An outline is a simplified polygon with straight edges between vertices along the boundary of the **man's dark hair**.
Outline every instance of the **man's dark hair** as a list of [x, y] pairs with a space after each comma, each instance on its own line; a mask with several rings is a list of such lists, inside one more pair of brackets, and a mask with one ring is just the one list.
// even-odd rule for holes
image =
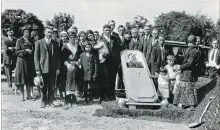
[[119, 25], [118, 28], [119, 31], [119, 28], [124, 28], [125, 30], [125, 27], [123, 25]]
[[98, 33], [99, 35], [99, 32], [97, 31], [92, 32], [94, 33]]
[[115, 21], [113, 20], [111, 20], [107, 23], [109, 24], [110, 22], [114, 22], [115, 25]]
[[111, 26], [107, 24], [106, 23], [103, 27], [103, 31], [106, 27], [107, 28], [111, 29]]

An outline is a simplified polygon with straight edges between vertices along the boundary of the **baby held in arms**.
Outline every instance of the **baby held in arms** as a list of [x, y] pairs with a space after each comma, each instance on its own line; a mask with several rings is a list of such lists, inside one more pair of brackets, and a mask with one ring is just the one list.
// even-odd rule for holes
[[96, 51], [97, 49], [99, 53], [99, 59], [100, 63], [104, 63], [109, 53], [109, 51], [106, 45], [103, 41], [100, 40], [98, 41], [97, 42], [93, 47]]

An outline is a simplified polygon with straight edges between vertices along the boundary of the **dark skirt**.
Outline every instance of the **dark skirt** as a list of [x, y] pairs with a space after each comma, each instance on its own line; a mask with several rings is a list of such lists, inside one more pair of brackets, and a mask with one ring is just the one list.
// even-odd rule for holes
[[33, 79], [35, 75], [34, 64], [32, 57], [26, 58], [22, 58], [18, 57], [17, 60], [15, 74], [15, 85], [33, 85]]
[[173, 103], [175, 104], [179, 104], [179, 103], [183, 105], [184, 106], [192, 106], [196, 105], [197, 101], [197, 91], [194, 85], [194, 82], [190, 82], [180, 81], [181, 82], [177, 85], [178, 89], [177, 93], [174, 95], [174, 99]]
[[97, 83], [99, 87], [109, 87], [110, 85], [109, 84], [109, 80], [108, 71], [107, 71], [105, 63], [101, 63], [100, 65], [99, 63], [98, 70], [99, 70], [98, 73], [97, 80], [96, 81], [96, 85]]

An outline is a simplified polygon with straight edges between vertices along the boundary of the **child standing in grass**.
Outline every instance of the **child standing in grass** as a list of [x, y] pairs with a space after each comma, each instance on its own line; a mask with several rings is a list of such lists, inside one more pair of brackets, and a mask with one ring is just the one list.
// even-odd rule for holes
[[169, 79], [169, 85], [170, 91], [172, 94], [173, 89], [176, 79], [176, 74], [174, 70], [175, 56], [173, 55], [168, 55], [167, 58], [167, 66], [166, 64], [165, 68], [167, 71], [167, 72]]
[[167, 70], [163, 67], [160, 67], [160, 72], [158, 78], [158, 89], [162, 97], [162, 103], [163, 101], [168, 102], [169, 94], [169, 79], [167, 74]]
[[86, 103], [88, 103], [89, 102], [88, 97], [88, 95], [90, 100], [92, 95], [91, 87], [93, 83], [96, 79], [98, 70], [97, 63], [97, 57], [92, 53], [91, 48], [92, 50], [92, 45], [88, 43], [86, 44], [85, 45], [85, 50], [80, 56], [80, 58], [78, 62], [79, 64], [79, 68], [82, 69], [83, 75], [83, 82], [84, 80], [83, 87], [84, 95]]

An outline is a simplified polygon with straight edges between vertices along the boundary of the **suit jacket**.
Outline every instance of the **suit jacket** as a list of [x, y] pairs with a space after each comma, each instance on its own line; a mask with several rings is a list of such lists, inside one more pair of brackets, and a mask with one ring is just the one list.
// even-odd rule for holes
[[119, 41], [120, 38], [118, 33], [114, 32], [113, 31], [111, 35], [118, 39]]
[[134, 41], [132, 38], [129, 44], [129, 49], [132, 50], [137, 50], [141, 51], [142, 46], [140, 40], [138, 36], [137, 41]]
[[88, 57], [88, 55], [87, 57], [85, 52], [81, 54], [80, 57], [80, 63], [82, 67], [83, 75], [84, 82], [85, 81], [92, 81], [93, 77], [95, 78], [97, 77], [98, 69], [98, 61], [96, 56], [92, 54]]
[[193, 82], [197, 81], [198, 77], [198, 72], [199, 70], [198, 65], [200, 58], [200, 52], [196, 46], [188, 49], [184, 58], [183, 64], [180, 66], [180, 70], [182, 71], [180, 75], [180, 80], [183, 81], [189, 82]]
[[4, 43], [2, 43], [3, 59], [3, 64], [12, 65], [15, 63], [15, 57], [14, 52], [15, 54], [15, 49], [8, 49], [10, 48], [8, 47], [13, 47], [15, 48], [16, 44], [16, 40], [17, 40], [16, 38], [12, 38], [12, 40], [8, 39], [10, 38], [5, 37], [5, 39], [1, 41]]
[[167, 46], [164, 45], [164, 59], [162, 59], [162, 51], [160, 46], [158, 45], [152, 49], [151, 60], [151, 66], [150, 71], [151, 69], [151, 74], [153, 75], [156, 73], [154, 72], [159, 72], [159, 68], [166, 65], [167, 64], [166, 59], [167, 56], [169, 55], [173, 55], [173, 51]]
[[146, 55], [146, 61], [149, 67], [150, 67], [151, 61], [150, 63], [151, 58], [151, 54], [153, 49], [154, 48], [158, 46], [158, 42], [154, 43], [154, 45], [152, 45], [153, 38], [151, 36], [149, 39], [145, 44], [146, 44], [144, 48], [143, 47], [143, 51]]
[[147, 44], [148, 46], [150, 36], [146, 36], [148, 37], [145, 39], [145, 35], [143, 36], [140, 37], [141, 48], [140, 46], [140, 51], [144, 53], [144, 54], [146, 58], [147, 52]]
[[[220, 65], [220, 49], [218, 49], [216, 53], [216, 59], [215, 60], [217, 65]], [[211, 51], [213, 51], [211, 50], [213, 49], [209, 50], [208, 54], [208, 58], [207, 58], [209, 62], [209, 60]]]
[[117, 38], [111, 35], [110, 38], [110, 43], [104, 36], [103, 34], [100, 38], [101, 42], [102, 40], [108, 48], [109, 52], [109, 55], [106, 60], [106, 63], [112, 65], [110, 66], [115, 67], [117, 68], [121, 61], [120, 60], [120, 43], [119, 43]]
[[35, 50], [34, 55], [35, 69], [36, 71], [40, 71], [42, 73], [46, 73], [55, 72], [56, 70], [60, 70], [60, 48], [58, 42], [52, 39], [50, 44], [52, 44], [51, 52], [49, 49], [49, 45], [46, 42], [45, 38], [43, 38], [35, 43]]
[[142, 63], [140, 62], [133, 62], [131, 61], [127, 63], [127, 67], [130, 68], [144, 68]]

